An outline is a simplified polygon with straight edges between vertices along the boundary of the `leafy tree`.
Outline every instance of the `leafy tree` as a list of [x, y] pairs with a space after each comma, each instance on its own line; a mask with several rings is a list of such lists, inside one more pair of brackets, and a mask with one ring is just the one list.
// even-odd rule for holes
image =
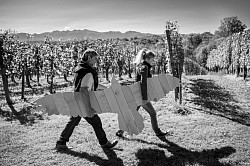
[[237, 77], [238, 76], [240, 75], [240, 71], [243, 67], [244, 71], [244, 79], [246, 78], [247, 72], [247, 71], [250, 67], [250, 58], [249, 54], [250, 42], [250, 34], [248, 30], [244, 30], [243, 32], [236, 33], [226, 38], [222, 37], [222, 38], [217, 39], [213, 42], [215, 47], [209, 52], [206, 66], [210, 69], [218, 71], [216, 70], [218, 69], [227, 70], [228, 73], [235, 73]]
[[232, 16], [234, 17], [227, 17], [222, 20], [221, 19], [221, 24], [219, 28], [218, 27], [218, 31], [215, 32], [215, 35], [220, 35], [218, 36], [224, 37], [231, 36], [232, 34], [244, 31], [244, 30], [246, 27], [246, 25], [241, 22], [238, 18], [237, 16]]
[[188, 34], [188, 35], [184, 37], [184, 41], [185, 43], [183, 44], [188, 45], [194, 46], [193, 47], [194, 49], [198, 47], [200, 43], [201, 45], [202, 41], [202, 37], [201, 34], [200, 34], [190, 33], [192, 34]]
[[183, 44], [185, 46], [183, 46], [185, 57], [187, 57], [193, 59], [193, 50], [194, 50], [192, 46]]
[[196, 58], [197, 62], [203, 67], [205, 67], [207, 62], [207, 58], [209, 53], [208, 47], [206, 46], [201, 46], [201, 48], [200, 46], [198, 50], [197, 48]]
[[204, 38], [204, 40], [208, 40], [209, 42], [209, 37], [205, 36], [208, 34], [200, 34], [190, 33], [192, 34], [185, 35], [183, 38], [183, 45], [185, 56], [194, 60], [196, 60], [194, 54], [195, 56], [195, 51], [200, 44], [202, 44], [203, 40]]
[[8, 85], [8, 79], [6, 73], [6, 54], [7, 54], [9, 50], [6, 49], [6, 44], [8, 48], [10, 45], [14, 45], [15, 40], [15, 36], [12, 34], [11, 33], [10, 29], [9, 31], [4, 31], [4, 33], [0, 34], [0, 68], [4, 89], [6, 101], [11, 110], [14, 115], [18, 116], [18, 112], [16, 110], [13, 105], [15, 103], [11, 100], [10, 95], [10, 93]]
[[202, 42], [202, 43], [207, 44], [209, 43], [214, 36], [212, 33], [208, 32], [205, 32], [201, 34]]

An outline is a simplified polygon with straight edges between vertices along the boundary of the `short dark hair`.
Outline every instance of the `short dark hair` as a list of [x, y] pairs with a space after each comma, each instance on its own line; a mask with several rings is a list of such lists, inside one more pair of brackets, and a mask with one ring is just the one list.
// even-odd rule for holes
[[154, 58], [155, 57], [155, 53], [153, 51], [149, 50], [147, 51], [146, 51], [143, 59], [145, 60], [147, 58]]
[[98, 56], [98, 53], [93, 49], [87, 49], [87, 51], [86, 49], [80, 59], [82, 61], [86, 62], [87, 60], [96, 56]]

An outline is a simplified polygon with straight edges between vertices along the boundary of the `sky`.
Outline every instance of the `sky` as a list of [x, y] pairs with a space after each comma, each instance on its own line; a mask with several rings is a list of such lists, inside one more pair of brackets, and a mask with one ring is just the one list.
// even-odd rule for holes
[[0, 0], [0, 29], [12, 29], [19, 33], [23, 32], [32, 34], [35, 33], [51, 32], [57, 30], [61, 31], [66, 30], [81, 30], [85, 29], [102, 32], [113, 31], [118, 31], [122, 32], [131, 31], [136, 31], [144, 33], [163, 34], [165, 29], [166, 20], [174, 20], [178, 22], [179, 26], [179, 32], [183, 34], [209, 32], [213, 33], [217, 30], [221, 23], [220, 22], [223, 18], [237, 16], [239, 20], [249, 28], [250, 26], [250, 0]]

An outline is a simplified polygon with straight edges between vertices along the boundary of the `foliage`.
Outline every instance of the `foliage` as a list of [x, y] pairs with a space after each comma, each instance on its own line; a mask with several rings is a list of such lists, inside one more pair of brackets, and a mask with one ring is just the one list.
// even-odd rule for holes
[[208, 53], [209, 55], [209, 50], [207, 46], [202, 45], [202, 47], [200, 44], [199, 48], [196, 49], [197, 53], [196, 54], [196, 58], [197, 62], [201, 65], [199, 66], [205, 67], [207, 61]]
[[242, 32], [236, 33], [226, 38], [218, 45], [216, 49], [214, 49], [209, 53], [207, 62], [206, 66], [211, 69], [217, 68], [230, 70], [229, 69], [230, 66], [231, 70], [235, 70], [238, 66], [241, 67], [247, 66], [247, 68], [250, 68], [250, 57], [249, 53], [250, 43], [250, 35], [249, 31], [244, 31]]
[[205, 32], [201, 34], [200, 34], [191, 33], [191, 34], [184, 35], [183, 39], [183, 43], [185, 58], [185, 70], [186, 74], [206, 74], [207, 72], [207, 70], [205, 68], [206, 63], [207, 59], [207, 56], [210, 50], [215, 46], [216, 46], [212, 41], [213, 36], [214, 35], [209, 32]]
[[243, 32], [246, 27], [246, 25], [241, 22], [238, 18], [237, 16], [232, 16], [234, 17], [227, 17], [222, 20], [221, 19], [221, 24], [216, 33], [218, 33], [219, 36], [223, 37], [227, 37], [233, 35], [235, 33]]
[[[52, 87], [53, 85], [53, 78], [57, 75], [64, 76], [66, 81], [66, 77], [74, 73], [74, 69], [79, 61], [79, 58], [87, 48], [93, 48], [100, 54], [100, 61], [96, 67], [101, 73], [108, 68], [107, 72], [116, 72], [118, 68], [117, 62], [121, 59], [124, 63], [124, 73], [132, 72], [134, 67], [132, 62], [139, 49], [145, 48], [153, 50], [156, 54], [155, 62], [161, 61], [165, 56], [165, 45], [163, 37], [155, 35], [149, 37], [125, 39], [113, 39], [101, 40], [103, 39], [93, 40], [89, 39], [78, 41], [69, 41], [63, 42], [59, 41], [55, 41], [49, 36], [45, 36], [45, 41], [42, 43], [21, 42], [16, 38], [12, 37], [10, 41], [5, 43], [4, 48], [5, 52], [4, 57], [4, 63], [6, 66], [6, 75], [16, 84], [15, 78], [21, 78], [23, 71], [25, 71], [27, 78], [31, 78], [36, 75], [38, 84], [39, 84], [39, 77], [45, 76]], [[165, 63], [161, 63], [161, 65], [165, 65]]]
[[203, 67], [199, 65], [200, 64], [195, 61], [189, 58], [185, 57], [184, 62], [184, 70], [186, 75], [204, 75], [208, 73], [208, 70], [207, 72], [206, 68]]
[[[177, 22], [178, 21], [173, 21], [170, 20], [166, 21], [166, 41], [165, 41], [168, 57], [169, 64], [168, 68], [171, 69], [170, 74], [171, 72], [173, 76], [177, 77], [181, 77], [183, 71], [184, 59], [184, 49], [182, 39], [183, 41], [183, 37], [179, 32], [179, 26]], [[176, 98], [177, 96], [177, 90], [176, 92]]]

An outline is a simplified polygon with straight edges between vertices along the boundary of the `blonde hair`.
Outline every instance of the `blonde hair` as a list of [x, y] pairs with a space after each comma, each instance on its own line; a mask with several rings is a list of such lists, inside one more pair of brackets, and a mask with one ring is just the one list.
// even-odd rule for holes
[[146, 51], [146, 49], [143, 49], [139, 51], [136, 56], [134, 61], [132, 62], [137, 65], [138, 65], [144, 60], [147, 58], [151, 58], [155, 57], [155, 53], [154, 52], [150, 50]]
[[139, 51], [136, 56], [134, 61], [132, 62], [137, 65], [141, 63], [143, 59], [142, 57], [145, 56], [146, 52], [146, 49], [143, 49]]

